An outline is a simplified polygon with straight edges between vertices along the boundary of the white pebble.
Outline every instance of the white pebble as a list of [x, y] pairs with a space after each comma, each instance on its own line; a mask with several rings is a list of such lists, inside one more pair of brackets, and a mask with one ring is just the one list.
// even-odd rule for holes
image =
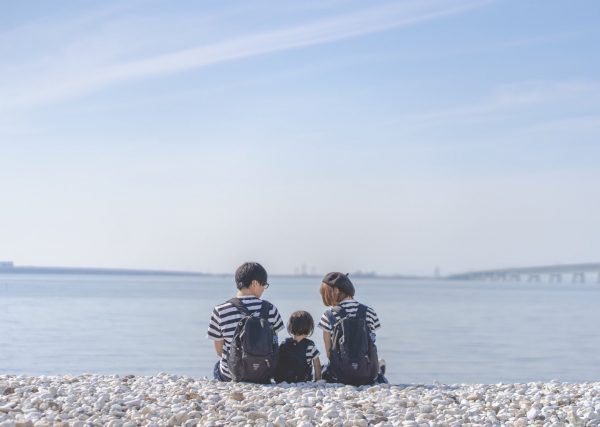
[[0, 427], [21, 427], [106, 425], [117, 427], [180, 425], [187, 427], [198, 425], [252, 425], [274, 427], [328, 425], [333, 427], [352, 426], [410, 426], [427, 425], [431, 427], [471, 425], [502, 425], [525, 426], [543, 421], [543, 425], [600, 425], [600, 383], [560, 383], [496, 384], [490, 385], [476, 384], [419, 386], [342, 386], [325, 382], [266, 386], [240, 383], [236, 384], [164, 374], [151, 377], [122, 377], [111, 375], [84, 375], [77, 377], [33, 377], [0, 375]]

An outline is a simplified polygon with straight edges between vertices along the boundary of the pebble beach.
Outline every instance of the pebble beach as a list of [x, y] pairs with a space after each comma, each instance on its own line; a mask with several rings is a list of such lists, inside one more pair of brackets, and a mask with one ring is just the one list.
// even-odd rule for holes
[[476, 425], [538, 426], [600, 426], [600, 382], [580, 383], [541, 382], [521, 384], [469, 385], [385, 385], [354, 387], [320, 382], [315, 383], [267, 385], [221, 383], [211, 380], [164, 374], [153, 376], [82, 375], [78, 376], [28, 376], [0, 375], [0, 427], [51, 426], [177, 426], [299, 426], [453, 426]]

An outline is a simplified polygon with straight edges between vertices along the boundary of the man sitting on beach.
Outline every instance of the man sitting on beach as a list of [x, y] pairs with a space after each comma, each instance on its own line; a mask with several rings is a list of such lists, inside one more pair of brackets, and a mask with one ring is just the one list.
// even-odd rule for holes
[[[216, 306], [213, 310], [208, 329], [208, 338], [213, 340], [216, 351], [220, 358], [214, 369], [214, 378], [220, 381], [242, 381], [268, 383], [272, 378], [277, 360], [277, 333], [284, 328], [283, 321], [276, 307], [267, 301], [260, 298], [269, 285], [267, 281], [267, 272], [260, 264], [253, 262], [246, 262], [237, 269], [235, 275], [236, 286], [238, 290], [235, 298]], [[261, 358], [244, 354], [242, 363], [242, 354], [248, 346], [256, 345], [256, 350], [251, 352], [254, 356], [266, 348]], [[242, 334], [244, 326], [252, 329], [252, 333]], [[248, 342], [249, 337], [256, 342]]]

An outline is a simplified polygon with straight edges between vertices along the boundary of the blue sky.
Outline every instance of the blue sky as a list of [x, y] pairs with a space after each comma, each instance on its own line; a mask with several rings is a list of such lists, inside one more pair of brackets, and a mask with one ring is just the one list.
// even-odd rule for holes
[[189, 269], [226, 273], [246, 259], [259, 260], [272, 272], [292, 272], [303, 263], [319, 272], [330, 270], [430, 274], [438, 266], [444, 274], [474, 268], [594, 261], [600, 252], [600, 233], [596, 224], [600, 213], [600, 83], [597, 22], [600, 6], [596, 1], [479, 1], [443, 0], [364, 2], [330, 0], [318, 2], [116, 1], [10, 2], [1, 6], [0, 29], [0, 258], [24, 264]]

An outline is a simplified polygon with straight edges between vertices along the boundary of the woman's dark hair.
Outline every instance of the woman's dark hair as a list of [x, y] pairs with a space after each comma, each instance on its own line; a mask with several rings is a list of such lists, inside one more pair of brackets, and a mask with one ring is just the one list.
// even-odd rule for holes
[[314, 328], [314, 322], [312, 317], [309, 312], [303, 311], [297, 311], [291, 314], [287, 327], [288, 332], [292, 335], [312, 335]]
[[236, 285], [238, 289], [248, 288], [252, 283], [253, 279], [257, 281], [261, 284], [267, 283], [268, 276], [266, 270], [259, 263], [253, 262], [246, 262], [239, 267], [236, 271], [235, 276]]

